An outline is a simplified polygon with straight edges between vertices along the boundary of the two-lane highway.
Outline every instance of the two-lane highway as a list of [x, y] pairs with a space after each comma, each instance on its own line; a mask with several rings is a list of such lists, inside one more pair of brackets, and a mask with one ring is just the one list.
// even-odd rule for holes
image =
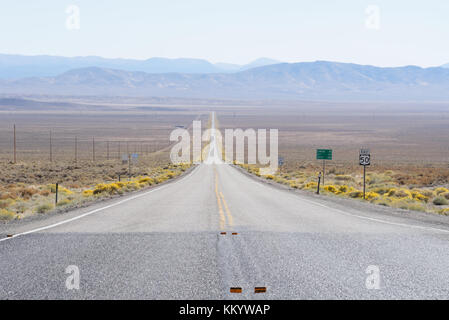
[[[74, 212], [66, 217], [73, 219], [66, 223], [58, 215], [56, 224], [43, 229], [41, 221], [38, 230], [0, 242], [0, 299], [41, 299], [45, 298], [66, 299], [265, 299], [429, 298], [449, 299], [449, 229], [403, 217], [380, 215], [376, 210], [345, 208], [340, 204], [333, 206], [309, 196], [279, 189], [253, 179], [232, 166], [213, 162], [197, 166], [191, 173], [177, 181], [143, 193], [128, 196]], [[80, 273], [80, 289], [66, 289], [66, 268], [70, 265], [78, 266]], [[230, 293], [230, 287], [242, 287], [242, 293]], [[254, 293], [254, 287], [266, 287], [266, 293]], [[56, 218], [49, 218], [45, 225], [50, 226]], [[379, 280], [380, 289], [373, 288], [377, 280]], [[31, 223], [23, 232], [34, 229]]]

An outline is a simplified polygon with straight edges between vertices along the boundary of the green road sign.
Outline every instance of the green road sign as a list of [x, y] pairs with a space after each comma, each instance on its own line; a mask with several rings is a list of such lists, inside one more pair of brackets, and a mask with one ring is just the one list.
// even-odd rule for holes
[[319, 160], [332, 160], [332, 149], [317, 149], [316, 154], [316, 159]]

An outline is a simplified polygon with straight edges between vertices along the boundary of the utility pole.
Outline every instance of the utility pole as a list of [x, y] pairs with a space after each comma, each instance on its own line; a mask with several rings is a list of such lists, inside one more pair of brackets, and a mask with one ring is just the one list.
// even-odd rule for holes
[[121, 155], [121, 143], [119, 140], [118, 145], [118, 158], [120, 161]]
[[77, 163], [77, 136], [75, 136], [75, 163]]
[[94, 136], [92, 141], [93, 155], [93, 162], [95, 162], [95, 140]]
[[53, 160], [52, 151], [52, 131], [50, 130], [49, 140], [50, 144], [50, 162], [54, 161]]
[[15, 124], [13, 125], [14, 131], [14, 143], [13, 141], [14, 149], [14, 164], [15, 164], [17, 159], [16, 156], [16, 128]]

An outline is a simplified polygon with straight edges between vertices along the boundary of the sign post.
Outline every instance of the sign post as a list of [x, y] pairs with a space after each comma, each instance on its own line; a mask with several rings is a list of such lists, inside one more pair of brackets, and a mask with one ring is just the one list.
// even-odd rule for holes
[[317, 190], [317, 194], [320, 194], [320, 185], [321, 175], [321, 171], [318, 176]]
[[131, 177], [131, 166], [132, 164], [136, 165], [137, 163], [138, 158], [138, 154], [136, 153], [129, 153], [128, 156], [129, 173], [129, 180]]
[[323, 177], [322, 181], [323, 183], [323, 187], [325, 184], [325, 160], [332, 160], [332, 149], [317, 149], [316, 152], [316, 159], [319, 160], [323, 160]]
[[325, 159], [323, 159], [323, 187], [325, 184], [324, 185], [325, 174]]
[[128, 153], [122, 155], [122, 163], [123, 165], [128, 164], [128, 180], [129, 180], [132, 174], [132, 166], [133, 164], [136, 165], [138, 160], [138, 154], [136, 153]]
[[370, 164], [370, 150], [368, 149], [361, 149], [359, 155], [359, 164], [363, 166], [363, 198], [365, 201], [366, 185], [366, 166], [369, 166]]
[[122, 162], [122, 164], [127, 164], [128, 162], [128, 156], [129, 158], [128, 154], [123, 154], [121, 158]]
[[55, 187], [55, 205], [59, 204], [58, 203], [58, 190], [59, 184], [60, 183], [56, 182]]
[[130, 181], [131, 177], [131, 155], [132, 154], [128, 153], [128, 181]]

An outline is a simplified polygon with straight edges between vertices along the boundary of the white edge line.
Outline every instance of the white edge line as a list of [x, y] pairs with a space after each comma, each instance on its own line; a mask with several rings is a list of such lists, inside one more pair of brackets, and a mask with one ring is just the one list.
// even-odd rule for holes
[[165, 188], [171, 185], [173, 185], [182, 181], [189, 177], [193, 176], [193, 173], [198, 171], [199, 166], [198, 166], [186, 176], [183, 177], [177, 181], [161, 186], [140, 194], [122, 200], [106, 206], [88, 212], [74, 217], [69, 219], [65, 220], [49, 225], [27, 231], [12, 235], [13, 236], [1, 239], [0, 238], [0, 242], [10, 240], [17, 237], [29, 234], [38, 232], [59, 226], [82, 218], [93, 214], [119, 205], [126, 202], [148, 195], [148, 194]]
[[[385, 220], [374, 218], [359, 215], [350, 213], [339, 209], [330, 207], [321, 203], [307, 199], [303, 195], [294, 193], [295, 195], [300, 197], [303, 201], [319, 206], [326, 208], [344, 215], [349, 216], [355, 217], [361, 219], [392, 225], [411, 228], [429, 230], [442, 232], [449, 233], [449, 230], [431, 227], [427, 227], [409, 224], [392, 222]], [[257, 181], [254, 179], [250, 178], [248, 179], [254, 182], [266, 186], [266, 184], [261, 181]], [[288, 191], [286, 190], [282, 190], [275, 188], [276, 190], [281, 191]], [[238, 172], [237, 168], [233, 168], [237, 171]], [[246, 176], [240, 172], [243, 176]]]
[[398, 226], [411, 228], [428, 230], [437, 231], [448, 233], [449, 233], [449, 230], [431, 227], [427, 227], [423, 226], [407, 224], [403, 223], [392, 222], [385, 220], [358, 215], [354, 214], [335, 208], [330, 207], [326, 205], [313, 201], [307, 199], [303, 199], [304, 201], [332, 210], [344, 215], [348, 216], [357, 217], [357, 218], [387, 224]]

